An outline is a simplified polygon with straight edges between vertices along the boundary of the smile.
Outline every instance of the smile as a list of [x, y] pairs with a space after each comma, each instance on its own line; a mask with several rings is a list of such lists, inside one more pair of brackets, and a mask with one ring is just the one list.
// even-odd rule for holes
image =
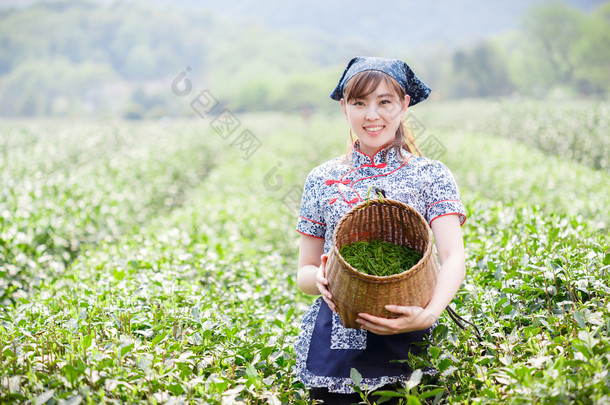
[[383, 129], [383, 126], [376, 126], [374, 127], [365, 127], [365, 130], [373, 132], [379, 131]]

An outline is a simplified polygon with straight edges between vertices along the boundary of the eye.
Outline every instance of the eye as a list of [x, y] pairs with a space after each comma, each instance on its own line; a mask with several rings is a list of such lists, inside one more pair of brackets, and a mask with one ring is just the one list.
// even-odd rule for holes
[[384, 99], [380, 101], [380, 104], [383, 105], [387, 104], [391, 104], [393, 102], [389, 99]]
[[364, 106], [364, 103], [362, 101], [358, 100], [354, 100], [352, 103], [352, 105], [357, 106]]

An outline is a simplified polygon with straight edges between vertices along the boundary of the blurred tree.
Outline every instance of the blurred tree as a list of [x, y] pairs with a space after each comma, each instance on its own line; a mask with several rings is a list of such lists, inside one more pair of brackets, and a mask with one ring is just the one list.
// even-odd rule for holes
[[[132, 94], [135, 89], [146, 88], [145, 97], [165, 101], [152, 103], [156, 114], [184, 113], [170, 89], [171, 81], [187, 67], [194, 89], [208, 88], [222, 103], [240, 111], [270, 109], [297, 111], [309, 103], [331, 108], [327, 98], [347, 58], [359, 54], [377, 54], [378, 48], [369, 49], [356, 40], [340, 39], [294, 27], [275, 32], [255, 20], [238, 20], [203, 11], [186, 11], [180, 8], [139, 2], [55, 0], [51, 2], [39, 2], [24, 8], [0, 11], [0, 115], [72, 114], [94, 112], [119, 113], [131, 102], [135, 115], [148, 116], [142, 94]], [[557, 3], [533, 7], [524, 22], [525, 35], [515, 34], [508, 38], [488, 40], [454, 53], [438, 49], [426, 61], [417, 54], [405, 59], [419, 61], [422, 77], [436, 89], [434, 95], [444, 97], [479, 97], [508, 95], [516, 88], [526, 94], [543, 95], [560, 86], [571, 91], [589, 94], [607, 93], [610, 88], [610, 2], [606, 2], [590, 15]], [[331, 65], [340, 58], [340, 65]]]
[[312, 70], [306, 73], [294, 74], [286, 79], [282, 85], [277, 97], [272, 103], [274, 109], [286, 111], [300, 111], [311, 108], [313, 103], [319, 108], [327, 107], [331, 111], [337, 111], [337, 106], [329, 97], [330, 93], [336, 84], [337, 78], [337, 69], [333, 67], [331, 68], [320, 68]]
[[270, 100], [275, 89], [272, 81], [263, 77], [261, 78], [253, 78], [249, 80], [242, 86], [235, 99], [231, 104], [235, 109], [237, 111], [262, 111], [269, 108]]
[[552, 80], [554, 82], [570, 84], [574, 82], [574, 74], [577, 63], [575, 50], [584, 36], [585, 19], [581, 12], [566, 6], [558, 2], [554, 2], [549, 5], [534, 6], [527, 15], [524, 22], [526, 36], [534, 43], [540, 59], [551, 68]]
[[557, 2], [532, 7], [524, 20], [525, 40], [529, 42], [528, 51], [526, 57], [530, 59], [528, 64], [528, 74], [547, 90], [557, 87], [562, 87], [584, 94], [600, 93], [610, 90], [610, 3], [606, 2], [589, 16], [578, 10]]
[[610, 91], [610, 2], [606, 2], [597, 9], [593, 13], [587, 21], [583, 28], [583, 39], [575, 49], [575, 59], [579, 61], [574, 73], [578, 91], [584, 94], [601, 94]]
[[452, 89], [450, 94], [455, 97], [479, 97], [500, 96], [509, 94], [514, 90], [514, 86], [510, 79], [505, 60], [503, 55], [489, 42], [482, 42], [471, 50], [461, 50], [455, 53], [452, 58], [453, 72], [451, 81]]
[[[57, 57], [43, 61], [30, 60], [22, 63], [3, 80], [0, 86], [0, 110], [3, 115], [48, 115], [54, 113], [64, 115], [70, 112], [81, 112], [92, 100], [87, 99], [88, 89], [117, 79], [116, 74], [110, 66], [104, 64], [94, 63], [73, 64], [67, 58]], [[69, 109], [64, 107], [69, 105]], [[89, 107], [94, 108], [94, 104]]]

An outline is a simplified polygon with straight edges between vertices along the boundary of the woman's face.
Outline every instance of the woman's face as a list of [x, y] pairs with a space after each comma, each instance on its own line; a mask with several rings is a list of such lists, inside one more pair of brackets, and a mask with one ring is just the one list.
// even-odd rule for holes
[[408, 94], [403, 101], [390, 88], [383, 80], [374, 91], [363, 98], [352, 99], [348, 102], [341, 98], [340, 102], [350, 126], [360, 142], [360, 151], [371, 156], [394, 141], [396, 132], [404, 115], [409, 102]]

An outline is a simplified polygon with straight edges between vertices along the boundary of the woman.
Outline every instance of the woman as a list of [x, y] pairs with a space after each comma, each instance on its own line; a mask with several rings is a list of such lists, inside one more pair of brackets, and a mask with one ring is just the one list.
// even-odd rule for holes
[[[408, 107], [426, 99], [431, 91], [412, 71], [407, 64], [399, 60], [359, 56], [350, 61], [330, 98], [339, 101], [356, 140], [345, 156], [336, 158], [313, 169], [305, 183], [297, 229], [301, 234], [297, 283], [302, 292], [320, 296], [304, 315], [299, 338], [295, 346], [298, 378], [309, 388], [311, 399], [322, 399], [327, 403], [352, 403], [360, 400], [351, 387], [350, 370], [354, 367], [363, 377], [362, 383], [370, 387], [394, 385], [408, 380], [411, 371], [406, 363], [391, 360], [406, 359], [431, 332], [439, 316], [455, 295], [465, 275], [465, 257], [460, 226], [465, 220], [465, 210], [452, 174], [442, 163], [421, 157], [413, 139], [403, 126], [402, 119]], [[363, 200], [372, 185], [384, 189], [388, 198], [400, 201], [418, 210], [430, 224], [441, 264], [437, 286], [426, 308], [389, 305], [386, 309], [397, 314], [397, 318], [387, 319], [361, 313], [358, 322], [362, 329], [344, 329], [336, 312], [336, 307], [325, 276], [325, 267], [335, 227], [342, 216]]]

